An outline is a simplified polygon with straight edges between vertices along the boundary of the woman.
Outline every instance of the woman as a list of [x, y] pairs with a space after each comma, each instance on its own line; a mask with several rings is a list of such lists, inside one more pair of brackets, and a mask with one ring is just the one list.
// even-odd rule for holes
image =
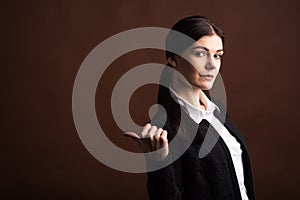
[[[160, 150], [156, 156], [146, 157], [147, 163], [154, 162], [160, 163], [172, 159], [171, 163], [158, 170], [147, 173], [148, 177], [147, 187], [150, 199], [156, 200], [163, 199], [174, 199], [178, 200], [189, 199], [213, 200], [224, 199], [254, 199], [253, 183], [249, 157], [243, 137], [230, 121], [222, 104], [210, 97], [208, 92], [212, 87], [220, 69], [223, 53], [224, 33], [219, 28], [204, 17], [198, 16], [192, 16], [180, 20], [171, 29], [184, 34], [193, 39], [194, 43], [179, 41], [170, 30], [166, 43], [167, 47], [178, 43], [176, 52], [166, 51], [167, 65], [176, 70], [179, 74], [174, 72], [166, 67], [161, 76], [161, 80], [169, 80], [169, 88], [159, 86], [158, 103], [165, 108], [167, 116], [165, 121], [159, 111], [150, 123], [145, 125], [140, 137], [137, 133], [130, 132], [126, 134], [138, 141], [144, 152], [149, 152]], [[190, 142], [188, 148], [178, 157], [178, 153], [182, 148], [179, 144], [170, 146], [170, 142], [178, 135], [182, 143]], [[210, 148], [206, 148], [207, 152], [204, 156], [199, 156], [207, 135], [215, 139]], [[192, 131], [196, 129], [196, 134], [193, 135]]]

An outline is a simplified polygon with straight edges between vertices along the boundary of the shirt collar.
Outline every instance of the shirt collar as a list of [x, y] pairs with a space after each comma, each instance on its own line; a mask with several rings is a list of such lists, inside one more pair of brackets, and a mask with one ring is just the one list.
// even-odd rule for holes
[[211, 101], [209, 99], [205, 94], [203, 91], [201, 91], [203, 99], [201, 100], [206, 102], [207, 108], [206, 110], [200, 109], [194, 106], [181, 97], [170, 87], [170, 92], [171, 96], [177, 103], [183, 107], [183, 108], [187, 113], [196, 123], [199, 123], [203, 120], [201, 119], [206, 119], [209, 121], [212, 119], [214, 110], [217, 109], [218, 112], [220, 112], [220, 110], [218, 106], [216, 105]]

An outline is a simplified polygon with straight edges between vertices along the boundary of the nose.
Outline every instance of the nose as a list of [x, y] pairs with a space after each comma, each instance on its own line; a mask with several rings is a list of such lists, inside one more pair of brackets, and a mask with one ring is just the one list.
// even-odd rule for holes
[[205, 69], [209, 71], [216, 69], [216, 65], [213, 59], [209, 59], [211, 60], [208, 60], [207, 64], [205, 65]]

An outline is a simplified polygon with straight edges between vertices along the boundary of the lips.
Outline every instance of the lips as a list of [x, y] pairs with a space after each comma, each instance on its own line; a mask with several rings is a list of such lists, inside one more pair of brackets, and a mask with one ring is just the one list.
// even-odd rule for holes
[[211, 80], [215, 77], [213, 75], [209, 74], [203, 74], [205, 75], [201, 74], [200, 73], [200, 77], [201, 77], [207, 80]]

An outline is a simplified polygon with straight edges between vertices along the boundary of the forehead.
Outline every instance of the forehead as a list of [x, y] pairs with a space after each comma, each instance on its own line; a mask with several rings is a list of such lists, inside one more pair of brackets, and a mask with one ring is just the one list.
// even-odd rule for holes
[[216, 51], [222, 49], [223, 49], [223, 45], [222, 40], [218, 35], [213, 35], [209, 36], [204, 36], [202, 37], [193, 44], [192, 47], [193, 48], [197, 46], [201, 46], [205, 47], [211, 51]]

